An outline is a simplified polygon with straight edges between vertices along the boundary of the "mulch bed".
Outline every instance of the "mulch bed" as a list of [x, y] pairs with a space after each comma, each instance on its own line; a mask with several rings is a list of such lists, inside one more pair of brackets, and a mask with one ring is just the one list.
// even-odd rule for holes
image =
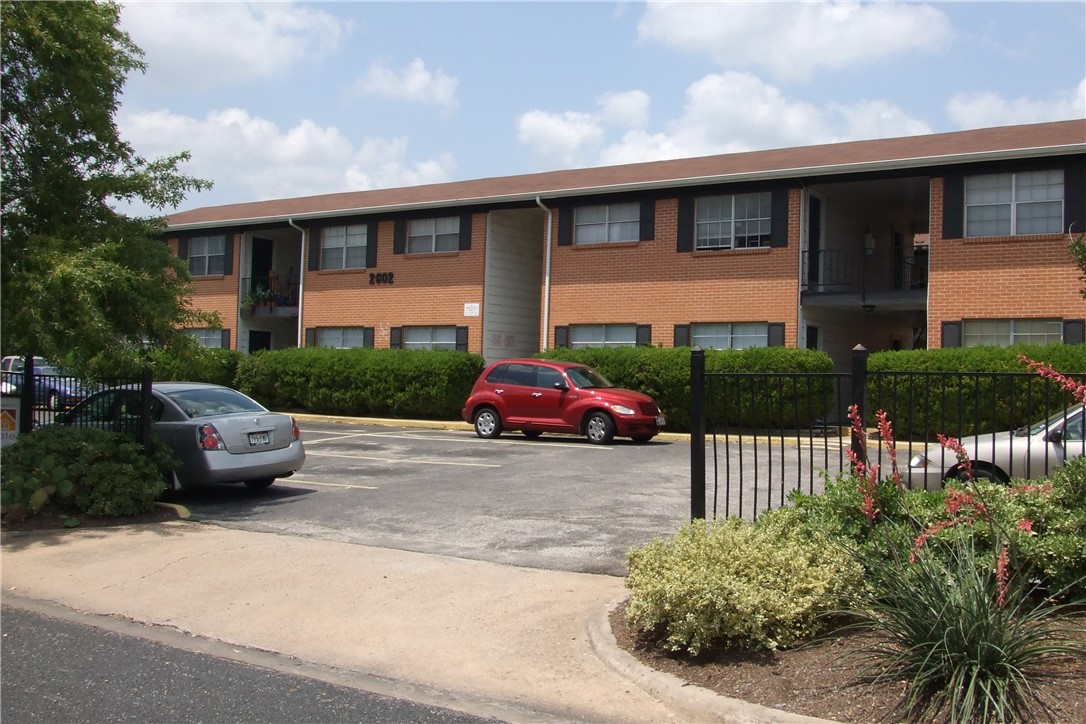
[[29, 516], [19, 520], [9, 520], [7, 516], [0, 518], [0, 531], [29, 531], [63, 529], [67, 520], [73, 518], [79, 522], [76, 528], [93, 528], [166, 522], [179, 519], [179, 513], [172, 507], [156, 505], [153, 510], [143, 514], [132, 516], [108, 516], [94, 517], [82, 515], [71, 516], [52, 512], [45, 512]]

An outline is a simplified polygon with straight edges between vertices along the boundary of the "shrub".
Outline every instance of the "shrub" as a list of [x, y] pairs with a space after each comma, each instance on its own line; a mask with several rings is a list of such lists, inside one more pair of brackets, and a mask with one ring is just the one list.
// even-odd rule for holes
[[827, 544], [826, 538], [794, 524], [783, 515], [752, 525], [736, 519], [711, 523], [696, 519], [684, 527], [671, 539], [659, 539], [629, 552], [627, 586], [632, 593], [626, 612], [631, 627], [654, 636], [663, 648], [695, 654], [719, 643], [747, 649], [771, 649], [787, 647], [815, 633], [820, 626], [819, 615], [839, 605], [846, 590], [860, 583], [860, 570], [841, 549]]
[[80, 512], [91, 516], [114, 515], [135, 515], [151, 509], [156, 498], [165, 490], [164, 473], [171, 461], [168, 454], [159, 447], [152, 459], [146, 456], [141, 445], [125, 435], [92, 428], [74, 428], [52, 424], [22, 436], [4, 452], [4, 465], [0, 470], [0, 484], [5, 496], [14, 495], [25, 480], [48, 475], [48, 461], [64, 460], [64, 477], [71, 486], [69, 494], [52, 496], [41, 509], [53, 508], [62, 512]]

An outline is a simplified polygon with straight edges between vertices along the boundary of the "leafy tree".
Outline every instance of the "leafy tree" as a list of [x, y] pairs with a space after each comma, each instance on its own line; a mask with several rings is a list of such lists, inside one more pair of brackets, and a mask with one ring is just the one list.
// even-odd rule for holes
[[1080, 234], [1076, 237], [1073, 237], [1069, 243], [1069, 250], [1073, 258], [1081, 273], [1078, 279], [1085, 284], [1080, 291], [1083, 298], [1086, 298], [1086, 234]]
[[182, 174], [177, 167], [189, 158], [187, 152], [152, 160], [141, 158], [120, 136], [114, 118], [127, 73], [145, 70], [141, 51], [119, 26], [120, 6], [111, 2], [0, 2], [2, 42], [2, 217], [0, 299], [4, 316], [4, 346], [7, 353], [38, 354], [80, 367], [97, 354], [133, 359], [143, 344], [186, 350], [194, 343], [183, 327], [217, 325], [218, 317], [191, 307], [191, 279], [186, 265], [170, 253], [163, 240], [164, 218], [128, 216], [113, 207], [136, 200], [160, 211], [179, 205], [189, 191], [209, 188], [211, 182]]

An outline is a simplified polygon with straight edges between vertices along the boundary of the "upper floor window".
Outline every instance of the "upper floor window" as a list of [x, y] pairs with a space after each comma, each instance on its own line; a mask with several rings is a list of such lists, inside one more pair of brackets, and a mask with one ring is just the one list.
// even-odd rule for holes
[[407, 253], [427, 253], [451, 251], [459, 250], [460, 228], [460, 216], [410, 220], [407, 234]]
[[964, 320], [962, 324], [962, 346], [1009, 346], [1015, 344], [1032, 344], [1043, 345], [1063, 341], [1063, 322], [1059, 319], [984, 319], [980, 320]]
[[361, 268], [366, 267], [367, 237], [368, 228], [366, 224], [355, 224], [325, 227], [321, 234], [321, 269], [338, 269]]
[[192, 237], [188, 242], [188, 257], [190, 273], [194, 276], [204, 276], [223, 275], [225, 271], [225, 255], [226, 239], [225, 235]]
[[576, 208], [574, 219], [574, 244], [586, 244], [638, 241], [640, 237], [640, 203], [632, 202], [580, 207]]
[[696, 323], [691, 325], [691, 345], [707, 349], [744, 349], [756, 347], [767, 347], [769, 343], [769, 323]]
[[330, 327], [317, 329], [317, 345], [321, 347], [328, 347], [342, 349], [364, 347], [372, 347], [372, 341], [367, 344], [365, 327], [349, 327], [335, 328]]
[[637, 340], [637, 324], [593, 324], [591, 325], [571, 325], [569, 329], [569, 346], [574, 349], [589, 347], [629, 347], [636, 346]]
[[965, 186], [966, 226], [965, 233], [966, 237], [1002, 236], [1061, 233], [1063, 224], [1064, 175], [1061, 170], [967, 176]]
[[695, 217], [697, 249], [724, 249], [769, 246], [771, 238], [772, 210], [772, 194], [768, 192], [702, 197], [697, 199]]
[[457, 328], [453, 326], [425, 326], [423, 327], [404, 327], [403, 332], [403, 347], [409, 349], [434, 349], [457, 350]]

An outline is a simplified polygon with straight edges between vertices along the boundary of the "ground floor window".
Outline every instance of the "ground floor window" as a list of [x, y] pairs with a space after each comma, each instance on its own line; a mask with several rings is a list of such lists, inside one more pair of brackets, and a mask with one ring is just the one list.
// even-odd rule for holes
[[768, 323], [695, 323], [691, 325], [692, 345], [706, 349], [743, 349], [768, 346]]
[[1061, 319], [986, 319], [984, 320], [965, 320], [962, 324], [962, 336], [963, 346], [1007, 346], [1015, 344], [1035, 344], [1042, 345], [1063, 341], [1063, 324]]
[[636, 346], [637, 340], [637, 324], [595, 324], [593, 325], [571, 325], [569, 335], [569, 346], [574, 349], [589, 347], [629, 347]]
[[195, 337], [201, 346], [208, 348], [213, 348], [218, 349], [224, 347], [224, 330], [220, 329], [208, 329], [188, 329], [188, 333]]
[[364, 347], [372, 347], [372, 340], [367, 344], [365, 327], [343, 327], [335, 328], [330, 327], [317, 329], [317, 346], [342, 349]]
[[403, 348], [410, 349], [434, 349], [457, 350], [457, 334], [455, 326], [426, 326], [424, 327], [404, 327], [403, 332]]

